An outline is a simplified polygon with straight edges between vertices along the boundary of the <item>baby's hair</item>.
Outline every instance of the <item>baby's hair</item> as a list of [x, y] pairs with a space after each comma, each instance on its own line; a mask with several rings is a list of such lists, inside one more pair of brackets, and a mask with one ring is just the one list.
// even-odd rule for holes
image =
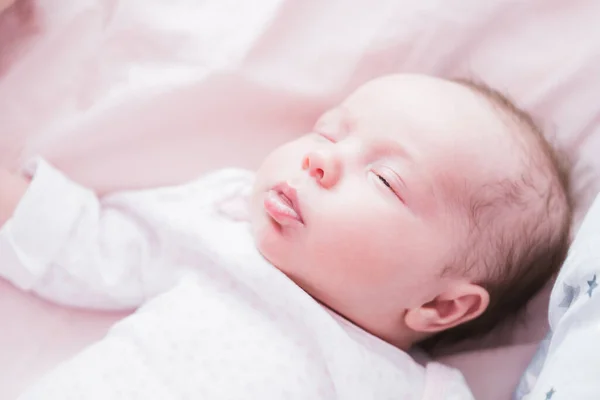
[[469, 238], [444, 272], [474, 273], [482, 278], [478, 283], [487, 290], [490, 296], [489, 306], [481, 316], [471, 321], [435, 335], [420, 344], [427, 349], [484, 335], [489, 332], [502, 320], [515, 316], [560, 268], [566, 257], [569, 248], [572, 213], [568, 164], [546, 139], [541, 130], [528, 113], [519, 108], [503, 94], [482, 83], [464, 79], [452, 80], [470, 89], [488, 101], [506, 123], [507, 129], [515, 138], [515, 150], [521, 153], [523, 161], [522, 175], [517, 179], [508, 179], [465, 191], [467, 198], [460, 202], [467, 205], [466, 211], [469, 217]]

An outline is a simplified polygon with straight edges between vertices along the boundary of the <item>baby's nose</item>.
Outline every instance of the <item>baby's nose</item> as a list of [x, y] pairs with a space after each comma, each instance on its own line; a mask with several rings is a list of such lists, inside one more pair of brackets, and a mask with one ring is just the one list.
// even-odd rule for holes
[[341, 164], [339, 157], [328, 151], [324, 150], [310, 151], [303, 159], [302, 168], [309, 172], [310, 176], [314, 177], [321, 186], [325, 188], [329, 188], [335, 185], [338, 181], [341, 175]]

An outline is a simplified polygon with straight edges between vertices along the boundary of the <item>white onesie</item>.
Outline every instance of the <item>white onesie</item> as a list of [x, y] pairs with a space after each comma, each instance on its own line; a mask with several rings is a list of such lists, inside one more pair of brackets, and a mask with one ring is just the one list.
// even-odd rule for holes
[[322, 306], [270, 264], [256, 250], [247, 221], [232, 218], [232, 211], [250, 191], [254, 174], [240, 170], [222, 170], [183, 186], [114, 194], [99, 200], [92, 192], [72, 182], [42, 160], [33, 167], [33, 181], [14, 214], [0, 231], [0, 275], [19, 287], [51, 301], [70, 306], [100, 309], [140, 309], [114, 326], [106, 337], [50, 372], [20, 398], [25, 399], [109, 399], [113, 400], [190, 399], [299, 399], [381, 400], [390, 399], [472, 399], [472, 395], [459, 372], [435, 363], [422, 366], [405, 353], [371, 335]]

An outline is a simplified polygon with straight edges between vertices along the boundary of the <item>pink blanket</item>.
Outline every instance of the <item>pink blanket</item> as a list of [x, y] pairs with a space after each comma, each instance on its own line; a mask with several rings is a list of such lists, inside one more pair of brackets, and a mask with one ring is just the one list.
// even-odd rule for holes
[[[486, 0], [331, 0], [326, 2], [298, 0], [182, 0], [174, 2], [159, 0], [65, 0], [60, 2], [20, 0], [0, 16], [0, 163], [15, 166], [34, 154], [42, 154], [79, 181], [102, 192], [127, 187], [143, 187], [184, 181], [209, 169], [225, 166], [254, 167], [270, 148], [309, 129], [316, 116], [366, 79], [398, 71], [479, 77], [510, 94], [546, 123], [548, 130], [575, 159], [575, 184], [580, 216], [598, 188], [600, 133], [597, 125], [600, 107], [600, 81], [596, 77], [600, 62], [600, 33], [597, 26], [600, 3], [594, 0]], [[117, 317], [56, 308], [0, 283], [0, 302], [0, 399], [11, 399], [47, 369], [100, 337]], [[518, 346], [511, 351], [490, 351], [460, 355], [448, 360], [462, 367], [478, 399], [507, 399], [535, 342], [544, 328], [544, 299], [532, 311], [535, 323], [486, 340], [489, 345]], [[472, 367], [483, 360], [502, 368], [502, 380], [493, 369]]]

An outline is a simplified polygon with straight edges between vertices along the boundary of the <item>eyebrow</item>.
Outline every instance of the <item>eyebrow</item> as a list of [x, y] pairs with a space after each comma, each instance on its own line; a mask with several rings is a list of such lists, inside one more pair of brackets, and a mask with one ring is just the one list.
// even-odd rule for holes
[[415, 158], [413, 152], [405, 146], [392, 139], [386, 138], [378, 139], [373, 141], [373, 151], [379, 155], [388, 156], [400, 156], [406, 159], [411, 162], [415, 162]]

